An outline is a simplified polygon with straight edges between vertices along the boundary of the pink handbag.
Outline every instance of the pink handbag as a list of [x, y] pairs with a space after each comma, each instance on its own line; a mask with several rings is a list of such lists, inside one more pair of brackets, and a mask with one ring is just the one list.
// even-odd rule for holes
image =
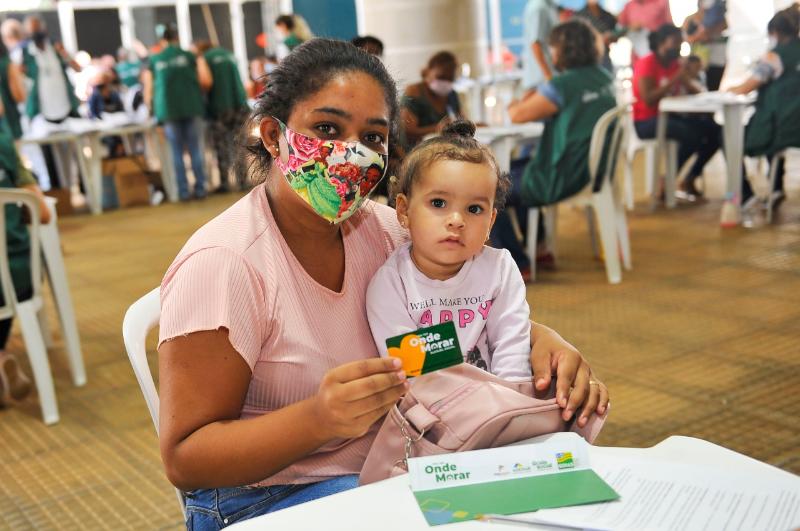
[[[418, 457], [502, 446], [544, 434], [563, 431], [575, 431], [584, 437], [589, 443], [593, 442], [602, 427], [608, 411], [601, 417], [593, 415], [585, 427], [579, 429], [575, 423], [562, 421], [561, 410], [554, 398], [542, 399], [533, 398], [533, 381], [508, 382], [464, 362], [457, 366], [435, 372], [415, 380], [407, 394], [387, 414], [367, 457], [360, 476], [360, 484], [367, 484], [407, 472], [406, 458]], [[554, 396], [554, 384], [547, 396]]]

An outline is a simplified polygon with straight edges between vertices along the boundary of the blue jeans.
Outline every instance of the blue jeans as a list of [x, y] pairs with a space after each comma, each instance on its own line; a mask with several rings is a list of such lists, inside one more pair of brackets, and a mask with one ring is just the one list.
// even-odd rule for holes
[[202, 129], [202, 121], [199, 117], [180, 120], [166, 122], [164, 126], [165, 134], [169, 142], [172, 153], [174, 167], [180, 199], [185, 200], [190, 198], [186, 173], [183, 157], [184, 149], [188, 149], [191, 159], [192, 168], [195, 178], [195, 195], [203, 198], [206, 194], [205, 185], [206, 181], [203, 157], [201, 149], [200, 136]]
[[358, 475], [347, 475], [316, 483], [293, 485], [281, 485], [265, 487], [245, 487], [210, 489], [202, 489], [189, 492], [185, 495], [187, 519], [186, 524], [187, 530], [194, 531], [218, 530], [240, 521], [266, 514], [357, 487]]

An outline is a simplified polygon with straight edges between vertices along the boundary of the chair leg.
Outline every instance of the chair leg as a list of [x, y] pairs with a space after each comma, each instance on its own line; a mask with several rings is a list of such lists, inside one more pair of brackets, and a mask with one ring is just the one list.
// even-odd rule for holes
[[585, 207], [585, 212], [587, 224], [593, 255], [596, 258], [600, 258], [600, 250], [597, 239], [597, 229], [595, 219], [595, 215], [593, 207], [588, 203]]
[[36, 309], [32, 301], [25, 301], [17, 305], [17, 315], [31, 366], [39, 397], [44, 423], [50, 425], [59, 421], [59, 416], [54, 387], [49, 361], [36, 314]]
[[557, 256], [556, 239], [557, 230], [558, 208], [557, 203], [544, 208], [545, 224], [545, 233], [546, 237], [545, 240], [548, 250], [555, 257]]
[[48, 279], [59, 316], [63, 338], [72, 376], [73, 384], [78, 387], [83, 386], [87, 380], [75, 315], [62, 258], [59, 250], [50, 254], [47, 264]]
[[606, 186], [599, 192], [593, 194], [593, 202], [599, 226], [601, 241], [603, 248], [606, 271], [609, 283], [616, 284], [621, 281], [621, 270], [619, 256], [617, 233], [614, 208], [614, 203], [610, 188]]
[[624, 167], [624, 189], [626, 201], [626, 207], [629, 211], [634, 209], [633, 175], [632, 164], [632, 157], [629, 153], [626, 157]]
[[772, 198], [772, 192], [773, 192], [777, 175], [777, 169], [782, 159], [785, 159], [785, 152], [779, 152], [773, 156], [772, 162], [769, 169], [769, 180], [767, 196], [767, 224], [772, 224], [774, 212]]
[[667, 141], [667, 168], [665, 180], [665, 201], [667, 208], [674, 208], [676, 205], [676, 184], [678, 168], [677, 167], [677, 156], [678, 144], [673, 141]]
[[632, 262], [630, 242], [625, 209], [623, 208], [621, 204], [615, 204], [615, 224], [617, 236], [619, 243], [620, 253], [622, 257], [622, 262], [624, 269], [630, 271], [632, 268]]
[[538, 232], [539, 208], [529, 208], [528, 213], [528, 234], [527, 251], [530, 262], [531, 276], [532, 281], [536, 279], [536, 266], [537, 244]]
[[37, 313], [37, 317], [39, 325], [42, 335], [43, 341], [47, 349], [51, 349], [54, 345], [52, 333], [47, 317], [44, 305], [44, 303]]
[[655, 146], [648, 146], [644, 148], [645, 154], [645, 189], [648, 196], [652, 196], [657, 188], [656, 178], [657, 180], [657, 173], [655, 170], [655, 164], [654, 160], [655, 156]]

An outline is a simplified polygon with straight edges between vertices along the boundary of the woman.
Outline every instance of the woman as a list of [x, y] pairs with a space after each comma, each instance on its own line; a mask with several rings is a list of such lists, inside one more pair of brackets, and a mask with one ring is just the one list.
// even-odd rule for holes
[[705, 73], [708, 90], [714, 91], [718, 90], [724, 73], [727, 60], [727, 37], [722, 34], [727, 28], [726, 14], [727, 8], [726, 0], [698, 0], [698, 11], [686, 18], [682, 26], [688, 43], [692, 46], [692, 53], [702, 58], [706, 66]]
[[[599, 65], [600, 55], [596, 32], [584, 21], [577, 19], [555, 26], [548, 39], [557, 74], [548, 82], [544, 83], [534, 95], [511, 104], [508, 110], [511, 121], [517, 123], [546, 120], [545, 130], [534, 157], [522, 169], [512, 168], [513, 185], [510, 204], [523, 207], [523, 233], [525, 228], [527, 207], [548, 205], [575, 194], [585, 187], [589, 181], [588, 152], [593, 128], [600, 116], [616, 105], [612, 78], [609, 72]], [[530, 275], [529, 259], [515, 236], [507, 213], [498, 216], [492, 235], [493, 242], [508, 249], [515, 258], [524, 276]], [[543, 231], [540, 226], [536, 261], [544, 266], [552, 265], [553, 257], [544, 244]]]
[[[693, 81], [684, 61], [680, 61], [680, 50], [682, 42], [682, 31], [673, 25], [665, 25], [650, 34], [650, 47], [653, 52], [635, 63], [632, 82], [634, 99], [633, 110], [634, 126], [639, 137], [643, 139], [652, 139], [656, 137], [659, 101], [664, 97], [677, 95], [683, 93], [694, 94], [699, 92], [699, 87]], [[702, 195], [695, 186], [696, 179], [701, 175], [706, 164], [721, 146], [721, 127], [714, 122], [712, 115], [699, 114], [681, 115], [670, 113], [668, 118], [666, 134], [667, 138], [678, 141], [678, 168], [682, 167], [694, 153], [698, 155], [692, 167], [681, 185], [681, 189], [691, 198]]]
[[615, 42], [626, 32], [617, 25], [617, 18], [612, 14], [604, 9], [597, 0], [588, 0], [585, 7], [575, 13], [575, 16], [585, 20], [598, 32], [603, 43], [602, 65], [611, 72], [613, 72], [613, 65], [610, 58], [609, 52], [610, 44]]
[[451, 53], [446, 51], [440, 51], [430, 58], [427, 65], [421, 72], [422, 81], [413, 85], [407, 86], [401, 102], [401, 117], [405, 139], [406, 148], [410, 149], [418, 143], [427, 135], [437, 132], [442, 124], [460, 116], [461, 112], [458, 96], [453, 89], [457, 64], [455, 56]]
[[[254, 172], [266, 181], [194, 235], [179, 254], [162, 281], [159, 358], [161, 452], [169, 481], [185, 492], [189, 529], [215, 528], [353, 487], [381, 418], [408, 387], [394, 360], [379, 358], [364, 314], [367, 283], [397, 244], [408, 239], [391, 208], [357, 200], [331, 223], [293, 188], [287, 173], [320, 155], [320, 145], [332, 142], [335, 147], [326, 164], [343, 155], [356, 167], [356, 175], [337, 174], [351, 183], [359, 182], [374, 163], [385, 171], [390, 129], [396, 126], [396, 85], [379, 60], [345, 42], [317, 39], [300, 46], [275, 69], [254, 110], [253, 121], [260, 124], [260, 135], [249, 147]], [[557, 366], [558, 392], [567, 418], [577, 412], [581, 426], [607, 403], [607, 389], [592, 379], [590, 369], [577, 351], [549, 329], [533, 323], [533, 367], [539, 390], [550, 384], [551, 366]], [[255, 488], [226, 488], [246, 484]]]
[[[729, 90], [735, 94], [746, 94], [754, 90], [759, 90], [755, 113], [748, 124], [745, 137], [745, 151], [748, 156], [767, 156], [772, 164], [775, 153], [789, 147], [800, 147], [800, 103], [797, 96], [800, 92], [800, 27], [800, 10], [789, 8], [776, 14], [767, 24], [771, 48], [755, 65], [749, 78], [741, 84]], [[785, 199], [784, 186], [785, 160], [781, 158], [776, 169], [774, 188], [767, 199], [775, 207]], [[748, 180], [744, 177], [742, 189], [742, 203], [745, 210], [752, 209], [758, 200], [755, 196]]]
[[4, 44], [0, 41], [0, 103], [2, 103], [2, 120], [14, 139], [19, 139], [22, 135], [18, 105], [26, 100], [26, 92], [24, 82], [24, 77], [18, 65], [11, 61]]
[[[12, 205], [5, 205], [5, 221], [7, 257], [13, 285], [18, 301], [28, 300], [32, 294], [32, 282], [30, 266], [30, 243], [27, 228], [23, 220], [22, 208]], [[30, 172], [23, 167], [14, 146], [13, 140], [8, 131], [0, 130], [0, 188], [23, 188], [33, 192], [39, 198], [40, 221], [47, 224], [50, 220], [50, 212], [44, 201], [42, 193]], [[24, 399], [31, 391], [31, 380], [22, 372], [15, 356], [4, 351], [11, 331], [12, 318], [0, 320], [0, 407], [4, 407], [12, 402]], [[0, 293], [0, 305], [5, 304]]]

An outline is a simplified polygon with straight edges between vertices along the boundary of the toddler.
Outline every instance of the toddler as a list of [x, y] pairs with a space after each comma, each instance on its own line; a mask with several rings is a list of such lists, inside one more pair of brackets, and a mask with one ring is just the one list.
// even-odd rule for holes
[[421, 143], [406, 156], [393, 187], [398, 219], [401, 225], [409, 230], [411, 242], [398, 248], [377, 272], [369, 285], [367, 295], [367, 313], [372, 333], [381, 356], [388, 356], [385, 339], [425, 327], [453, 320], [466, 362], [506, 379], [519, 380], [531, 378], [529, 309], [523, 279], [509, 252], [484, 245], [496, 216], [510, 185], [508, 178], [500, 173], [497, 163], [489, 149], [474, 139], [475, 127], [471, 122], [458, 121], [446, 126], [442, 135]]

